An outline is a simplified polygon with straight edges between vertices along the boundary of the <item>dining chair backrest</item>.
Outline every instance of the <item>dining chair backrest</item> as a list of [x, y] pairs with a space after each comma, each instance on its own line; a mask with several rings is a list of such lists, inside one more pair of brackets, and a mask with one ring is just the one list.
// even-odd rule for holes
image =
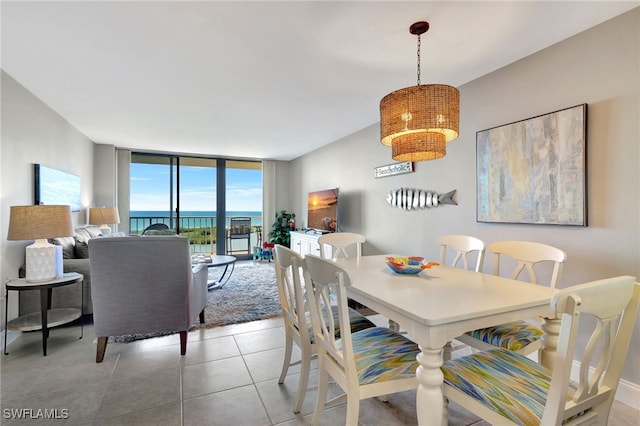
[[566, 253], [561, 249], [541, 243], [528, 241], [501, 241], [492, 243], [487, 246], [487, 250], [493, 254], [493, 275], [500, 275], [500, 268], [501, 256], [506, 255], [512, 258], [517, 264], [511, 276], [512, 279], [521, 280], [523, 270], [527, 270], [529, 281], [537, 285], [538, 281], [534, 267], [535, 265], [541, 262], [554, 262], [553, 269], [549, 283], [550, 287], [555, 288], [559, 281], [561, 276], [564, 263], [567, 257]]
[[[640, 295], [640, 284], [635, 282], [635, 277], [623, 276], [591, 282], [566, 288], [552, 298], [551, 305], [557, 315], [561, 315], [562, 322], [547, 404], [541, 424], [560, 424], [567, 418], [592, 409], [597, 410], [601, 425], [605, 425], [611, 408], [627, 354], [637, 314]], [[575, 393], [570, 392], [570, 374], [575, 358], [581, 363]], [[595, 321], [584, 321], [584, 317], [592, 317]], [[579, 329], [581, 333], [588, 332], [579, 337]]]
[[[525, 241], [500, 241], [488, 245], [487, 250], [493, 253], [493, 275], [500, 275], [501, 258], [506, 255], [516, 265], [510, 278], [523, 280], [528, 274], [529, 282], [537, 284], [538, 280], [534, 268], [536, 264], [552, 262], [554, 266], [548, 286], [555, 288], [560, 278], [562, 271], [562, 267], [566, 259], [566, 253], [561, 249], [541, 243]], [[522, 355], [528, 355], [543, 348], [541, 338], [543, 331], [537, 323], [542, 319], [535, 319], [535, 321], [522, 320], [470, 331], [458, 337], [458, 340], [478, 350], [486, 350], [496, 347], [503, 347], [517, 352]], [[527, 274], [522, 273], [526, 270]]]
[[447, 250], [455, 251], [455, 255], [450, 265], [456, 267], [462, 259], [463, 269], [469, 269], [469, 255], [475, 252], [476, 258], [476, 262], [474, 270], [481, 273], [483, 265], [485, 249], [485, 245], [483, 241], [475, 237], [463, 235], [447, 235], [439, 238], [437, 243], [441, 245], [440, 262], [442, 265], [446, 265]]
[[282, 307], [285, 330], [285, 353], [278, 383], [283, 384], [290, 366], [298, 364], [291, 362], [292, 352], [294, 341], [300, 350], [300, 370], [297, 395], [292, 412], [296, 413], [300, 411], [308, 386], [311, 358], [316, 352], [315, 346], [311, 337], [312, 332], [307, 314], [308, 310], [302, 279], [302, 270], [304, 263], [301, 256], [296, 252], [277, 243], [273, 250], [279, 298]]
[[310, 341], [308, 329], [305, 314], [307, 310], [301, 276], [302, 272], [302, 257], [296, 252], [279, 244], [274, 246], [274, 252], [275, 256], [274, 260], [280, 301], [282, 307], [285, 326], [290, 327], [298, 331], [303, 341]]
[[[367, 239], [361, 234], [345, 232], [338, 232], [321, 235], [318, 240], [320, 247], [320, 253], [322, 258], [328, 258], [326, 253], [332, 253], [332, 258], [334, 259], [346, 257], [350, 257], [347, 251], [351, 246], [355, 247], [356, 257], [359, 258], [362, 254], [362, 245]], [[326, 249], [330, 247], [330, 251]]]
[[[353, 354], [352, 338], [349, 326], [349, 320], [346, 289], [351, 283], [348, 273], [334, 263], [309, 254], [305, 259], [310, 282], [314, 286], [309, 298], [310, 310], [316, 342], [323, 347], [335, 362], [334, 368], [344, 371], [347, 376], [355, 377], [355, 360], [353, 356], [348, 356], [344, 354]], [[338, 312], [338, 323], [335, 322], [331, 306], [337, 304]], [[335, 332], [340, 329], [340, 333]]]

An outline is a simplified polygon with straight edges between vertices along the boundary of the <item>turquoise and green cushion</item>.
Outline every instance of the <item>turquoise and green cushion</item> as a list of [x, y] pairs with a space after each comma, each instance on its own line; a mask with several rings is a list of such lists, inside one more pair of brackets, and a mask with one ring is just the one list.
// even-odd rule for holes
[[[375, 327], [375, 324], [361, 314], [356, 309], [348, 308], [349, 313], [352, 333], [366, 329]], [[340, 336], [339, 316], [337, 306], [333, 305], [332, 308], [332, 312], [336, 330], [336, 337]], [[313, 329], [311, 320], [311, 316], [308, 311], [305, 316], [308, 327], [308, 332], [311, 339], [311, 343], [315, 342]]]
[[485, 328], [472, 331], [467, 334], [476, 339], [490, 344], [496, 347], [504, 348], [513, 351], [517, 351], [540, 339], [543, 334], [542, 330], [525, 321], [517, 321], [513, 322]]
[[363, 385], [378, 382], [411, 377], [415, 378], [418, 365], [416, 358], [420, 350], [416, 344], [404, 336], [385, 327], [374, 327], [359, 331], [352, 334], [352, 341], [359, 383]]
[[[462, 392], [515, 423], [521, 425], [540, 425], [550, 387], [551, 377], [551, 371], [530, 359], [504, 348], [498, 348], [458, 358], [445, 362], [441, 368], [444, 375], [444, 383]], [[574, 388], [570, 386], [567, 397], [568, 401], [575, 392]]]

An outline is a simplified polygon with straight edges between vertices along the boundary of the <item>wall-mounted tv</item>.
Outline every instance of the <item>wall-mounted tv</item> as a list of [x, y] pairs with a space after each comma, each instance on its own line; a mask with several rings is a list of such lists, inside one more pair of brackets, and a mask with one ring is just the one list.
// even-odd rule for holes
[[336, 232], [338, 225], [338, 198], [339, 188], [310, 192], [308, 196], [308, 208], [307, 227], [324, 233], [331, 232]]
[[72, 211], [80, 211], [81, 207], [81, 192], [80, 177], [44, 166], [40, 164], [34, 164], [34, 204], [37, 205], [43, 204], [48, 205], [69, 205]]

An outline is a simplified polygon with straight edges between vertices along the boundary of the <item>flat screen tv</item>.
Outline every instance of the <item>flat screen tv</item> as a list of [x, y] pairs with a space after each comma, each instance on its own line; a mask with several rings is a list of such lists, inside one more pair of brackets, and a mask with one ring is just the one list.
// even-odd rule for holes
[[310, 192], [308, 196], [308, 208], [307, 227], [323, 233], [332, 232], [336, 232], [338, 224], [338, 188]]

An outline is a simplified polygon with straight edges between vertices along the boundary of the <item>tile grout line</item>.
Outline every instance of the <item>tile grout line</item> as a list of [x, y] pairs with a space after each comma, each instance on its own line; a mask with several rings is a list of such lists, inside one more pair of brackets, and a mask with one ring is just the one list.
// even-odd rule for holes
[[[251, 379], [252, 385], [258, 397], [266, 415], [269, 420], [269, 425], [274, 425], [273, 420], [261, 395], [257, 388], [256, 381], [249, 367], [245, 358], [245, 354], [241, 350], [235, 337], [235, 333], [233, 336], [234, 340], [246, 369]], [[256, 353], [258, 352], [253, 352]]]
[[98, 420], [98, 416], [104, 403], [104, 400], [108, 389], [112, 381], [113, 376], [120, 361], [121, 355], [122, 354], [118, 353], [112, 369], [103, 391], [102, 395], [100, 399], [100, 403], [97, 409], [93, 419], [92, 424]]
[[180, 405], [180, 422], [181, 426], [184, 426], [184, 417], [185, 413], [184, 406], [184, 389], [183, 376], [185, 364], [185, 359], [181, 356], [179, 360], [180, 365], [179, 382]]

